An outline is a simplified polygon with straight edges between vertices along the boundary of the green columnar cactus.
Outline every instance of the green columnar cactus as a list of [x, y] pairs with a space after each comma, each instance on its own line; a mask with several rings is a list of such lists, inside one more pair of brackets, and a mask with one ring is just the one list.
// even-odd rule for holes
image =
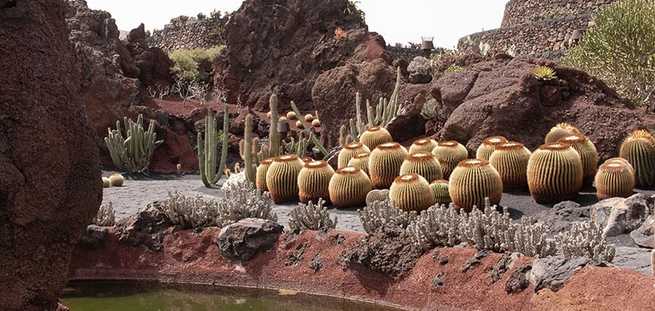
[[633, 192], [635, 185], [635, 177], [632, 169], [629, 163], [609, 160], [602, 165], [600, 167], [595, 177], [595, 184], [597, 191], [597, 196], [599, 200], [615, 197], [629, 197]]
[[[228, 152], [228, 145], [229, 115], [228, 106], [224, 104], [223, 133], [219, 132], [216, 128], [216, 120], [212, 110], [208, 109], [207, 115], [205, 118], [204, 133], [199, 131], [197, 135], [198, 157], [200, 172], [203, 183], [206, 187], [211, 188], [215, 187], [225, 170]], [[217, 144], [219, 139], [221, 139], [221, 148], [220, 161], [218, 158], [217, 151]]]
[[329, 198], [328, 186], [331, 179], [335, 172], [333, 168], [325, 161], [310, 161], [305, 163], [298, 176], [298, 181], [299, 197], [300, 201], [305, 203], [312, 201], [317, 202], [321, 199], [328, 200]]
[[548, 132], [545, 138], [545, 144], [557, 143], [561, 139], [569, 136], [576, 135], [584, 135], [579, 129], [574, 126], [567, 123], [559, 123]]
[[655, 139], [649, 131], [645, 130], [637, 130], [627, 137], [620, 148], [620, 157], [626, 159], [634, 168], [637, 186], [647, 188], [655, 187]]
[[579, 154], [581, 158], [583, 166], [584, 178], [590, 185], [593, 180], [596, 174], [598, 166], [599, 156], [596, 148], [594, 144], [586, 137], [582, 135], [573, 135], [560, 139], [560, 142], [567, 143], [571, 145]]
[[410, 154], [406, 159], [401, 166], [400, 171], [400, 175], [416, 174], [423, 177], [429, 182], [435, 181], [443, 178], [442, 170], [441, 166], [437, 160], [432, 153], [426, 153], [420, 153]]
[[269, 101], [271, 116], [269, 132], [269, 138], [270, 156], [275, 157], [279, 156], [280, 152], [280, 147], [281, 139], [280, 134], [278, 130], [280, 129], [279, 123], [280, 119], [278, 108], [278, 98], [276, 94], [272, 94]]
[[580, 155], [569, 144], [563, 143], [545, 144], [534, 151], [529, 160], [527, 170], [528, 184], [531, 195], [537, 203], [543, 204], [556, 203], [561, 201], [574, 199], [583, 185], [583, 167]]
[[494, 167], [484, 160], [474, 159], [468, 159], [460, 162], [458, 166], [452, 172], [449, 183], [449, 194], [454, 204], [469, 213], [475, 207], [482, 210], [485, 206], [485, 198], [487, 198], [493, 206], [499, 204], [502, 197], [503, 189], [503, 185], [501, 177]]
[[363, 171], [354, 167], [347, 167], [336, 171], [330, 181], [328, 188], [331, 202], [336, 207], [340, 208], [357, 207], [365, 204], [367, 195], [372, 189], [371, 181]]
[[424, 139], [420, 139], [415, 141], [410, 147], [409, 152], [410, 154], [423, 153], [428, 152], [426, 153], [431, 153], [436, 146], [437, 146], [437, 142], [433, 139], [426, 138]]
[[244, 161], [246, 178], [254, 185], [256, 180], [256, 168], [253, 157], [253, 140], [252, 136], [253, 124], [253, 117], [251, 114], [247, 114], [245, 122], [244, 143], [245, 156]]
[[364, 153], [359, 153], [353, 156], [349, 161], [347, 165], [347, 166], [354, 167], [358, 168], [362, 170], [368, 175], [370, 173], [368, 172], [369, 160], [370, 152], [362, 152]]
[[476, 158], [482, 160], [489, 161], [489, 159], [498, 144], [499, 145], [508, 142], [506, 138], [502, 136], [494, 136], [484, 139], [483, 141], [476, 151]]
[[516, 142], [508, 142], [496, 146], [489, 160], [490, 164], [497, 170], [501, 177], [505, 189], [513, 189], [518, 190], [523, 189], [527, 189], [527, 166], [531, 153], [524, 145]]
[[446, 180], [436, 180], [438, 181], [433, 181], [430, 185], [433, 194], [435, 198], [435, 204], [444, 205], [449, 205], [452, 201], [449, 194], [448, 181]]
[[344, 168], [344, 167], [348, 166], [348, 162], [356, 155], [360, 153], [366, 153], [370, 152], [369, 148], [364, 145], [360, 143], [352, 143], [343, 147], [343, 149], [339, 152], [338, 157], [338, 169]]
[[[150, 121], [148, 129], [146, 131], [143, 126], [143, 115], [139, 115], [136, 122], [126, 117], [123, 120], [125, 131], [124, 133], [119, 121], [116, 122], [116, 130], [108, 129], [108, 135], [104, 140], [110, 154], [113, 163], [118, 169], [132, 173], [142, 173], [148, 169], [155, 147], [162, 141], [156, 141], [155, 124], [154, 120]], [[127, 138], [123, 134], [125, 133]]]
[[369, 159], [369, 173], [374, 188], [379, 189], [390, 187], [393, 182], [400, 174], [400, 169], [408, 154], [405, 148], [399, 144], [394, 142], [379, 145], [378, 147], [371, 152]]
[[458, 164], [460, 162], [468, 158], [468, 151], [465, 146], [455, 141], [447, 141], [445, 142], [439, 142], [437, 146], [433, 149], [432, 153], [440, 163], [442, 168], [443, 178], [448, 179], [450, 175], [455, 168]]
[[272, 199], [278, 204], [290, 201], [297, 198], [299, 192], [297, 180], [300, 172], [304, 165], [303, 161], [298, 156], [294, 154], [292, 155], [285, 155], [275, 158], [268, 169], [266, 176], [266, 184]]
[[396, 178], [390, 188], [389, 196], [395, 207], [405, 211], [422, 211], [435, 204], [435, 198], [430, 187], [430, 185], [426, 179], [416, 174], [408, 174]]

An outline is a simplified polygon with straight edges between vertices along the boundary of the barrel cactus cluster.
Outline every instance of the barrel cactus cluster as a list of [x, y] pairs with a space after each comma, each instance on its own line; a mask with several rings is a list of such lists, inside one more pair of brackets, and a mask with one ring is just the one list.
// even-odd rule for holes
[[442, 179], [443, 177], [441, 166], [432, 153], [428, 152], [426, 153], [417, 153], [408, 155], [402, 164], [400, 170], [400, 175], [415, 174], [423, 177], [429, 182]]
[[506, 138], [502, 136], [495, 136], [484, 139], [478, 148], [476, 152], [476, 158], [482, 160], [489, 161], [490, 156], [495, 150], [498, 145], [509, 142]]

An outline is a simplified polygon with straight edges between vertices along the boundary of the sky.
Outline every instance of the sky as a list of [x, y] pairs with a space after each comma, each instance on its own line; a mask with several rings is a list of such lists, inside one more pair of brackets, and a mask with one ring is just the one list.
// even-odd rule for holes
[[[451, 48], [455, 47], [459, 38], [476, 32], [498, 28], [502, 20], [506, 0], [361, 0], [359, 5], [366, 14], [366, 20], [370, 30], [382, 34], [388, 44], [414, 42], [420, 42], [421, 37], [434, 37], [435, 46]], [[181, 15], [196, 16], [200, 11], [208, 15], [212, 10], [235, 11], [240, 7], [241, 0], [126, 0], [86, 0], [91, 8], [109, 11], [116, 20], [119, 29], [129, 31], [143, 22], [148, 30], [161, 29], [171, 18]]]

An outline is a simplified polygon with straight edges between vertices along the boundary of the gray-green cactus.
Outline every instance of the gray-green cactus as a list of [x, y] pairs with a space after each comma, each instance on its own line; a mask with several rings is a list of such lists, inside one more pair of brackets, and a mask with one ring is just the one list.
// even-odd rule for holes
[[[223, 174], [226, 166], [228, 151], [228, 143], [229, 115], [228, 106], [224, 104], [223, 128], [222, 132], [216, 129], [216, 118], [211, 109], [209, 109], [204, 122], [204, 133], [199, 131], [197, 135], [197, 139], [199, 166], [202, 180], [204, 185], [209, 188], [214, 188]], [[220, 161], [218, 158], [218, 148], [217, 144], [221, 140], [221, 146]]]
[[254, 186], [256, 177], [256, 165], [253, 158], [253, 139], [252, 135], [253, 127], [253, 117], [251, 114], [247, 114], [245, 122], [244, 143], [244, 147], [245, 153], [244, 158], [245, 172], [247, 180], [251, 182]]
[[110, 154], [113, 164], [119, 169], [131, 173], [142, 173], [146, 171], [150, 163], [154, 150], [162, 141], [156, 141], [155, 123], [152, 119], [147, 130], [144, 129], [143, 122], [143, 115], [140, 114], [135, 122], [125, 117], [123, 120], [125, 132], [121, 127], [120, 121], [116, 121], [116, 130], [108, 129], [108, 135], [104, 140]]
[[356, 113], [355, 119], [349, 119], [348, 124], [350, 131], [350, 135], [354, 141], [358, 141], [359, 136], [368, 128], [377, 126], [384, 127], [388, 126], [393, 119], [397, 116], [400, 110], [399, 97], [401, 78], [400, 68], [398, 68], [395, 86], [392, 94], [389, 99], [384, 98], [380, 98], [379, 103], [375, 106], [371, 106], [370, 101], [366, 100], [366, 124], [364, 124], [364, 116], [361, 107], [361, 95], [358, 91], [356, 94], [356, 99], [355, 103]]
[[278, 108], [278, 98], [276, 94], [272, 94], [269, 102], [271, 115], [271, 119], [269, 132], [269, 136], [270, 156], [276, 157], [280, 155], [280, 145], [281, 141], [280, 134], [278, 131], [279, 127], [278, 123], [280, 118]]

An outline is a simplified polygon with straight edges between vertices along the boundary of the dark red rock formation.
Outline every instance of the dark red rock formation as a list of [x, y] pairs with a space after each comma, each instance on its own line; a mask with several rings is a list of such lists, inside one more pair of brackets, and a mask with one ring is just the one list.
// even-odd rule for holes
[[15, 0], [0, 2], [0, 116], [0, 290], [0, 309], [5, 310], [54, 310], [57, 306], [57, 299], [66, 283], [71, 253], [85, 227], [96, 213], [102, 198], [102, 188], [98, 163], [98, 152], [93, 140], [94, 132], [89, 126], [86, 113], [80, 97], [80, 72], [73, 48], [69, 42], [63, 0]]

